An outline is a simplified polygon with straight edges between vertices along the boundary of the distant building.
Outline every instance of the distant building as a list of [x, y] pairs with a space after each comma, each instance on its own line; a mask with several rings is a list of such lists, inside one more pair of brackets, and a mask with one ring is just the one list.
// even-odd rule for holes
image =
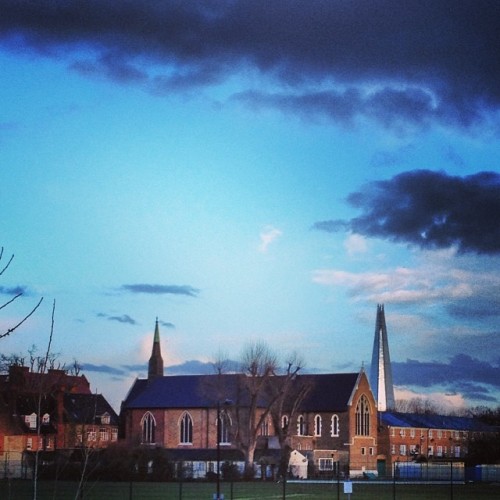
[[84, 447], [101, 448], [118, 439], [118, 416], [103, 396], [91, 393], [89, 383], [84, 376], [70, 376], [63, 370], [50, 369], [45, 373], [31, 372], [28, 366], [11, 366], [8, 375], [0, 375], [0, 459], [4, 476], [13, 477], [26, 476], [32, 463], [33, 453], [42, 451], [44, 463], [54, 461], [56, 452], [69, 454], [74, 450]]
[[[183, 462], [192, 477], [203, 477], [217, 469], [217, 459], [243, 465], [243, 453], [236, 444], [236, 432], [241, 443], [243, 429], [235, 424], [254, 417], [249, 414], [249, 397], [245, 389], [249, 377], [239, 374], [164, 376], [159, 345], [159, 330], [156, 322], [151, 358], [149, 362], [148, 379], [137, 379], [122, 404], [121, 417], [126, 442], [129, 446], [160, 447], [167, 451], [170, 460]], [[364, 370], [359, 373], [299, 375], [294, 383], [309, 388], [296, 410], [292, 409], [292, 401], [286, 402], [278, 425], [288, 430], [287, 446], [306, 457], [309, 468], [316, 475], [330, 478], [337, 473], [355, 475], [376, 470], [377, 448], [377, 408]], [[256, 469], [272, 476], [276, 469], [281, 450], [275, 421], [270, 417], [262, 422], [254, 457]], [[256, 418], [263, 414], [265, 407], [262, 401], [256, 410]], [[220, 424], [220, 440], [217, 444], [217, 428]], [[272, 379], [279, 385], [281, 378], [276, 376]], [[228, 400], [232, 402], [230, 406], [223, 403]]]
[[387, 411], [395, 408], [395, 401], [392, 372], [389, 349], [387, 330], [385, 318], [384, 305], [377, 305], [377, 313], [370, 374], [370, 383], [377, 405], [379, 411]]
[[379, 416], [379, 453], [385, 462], [379, 464], [379, 475], [392, 474], [395, 464], [403, 464], [409, 462], [462, 462], [467, 455], [469, 442], [475, 439], [487, 435], [496, 436], [498, 429], [473, 418], [438, 415], [390, 412], [381, 412]]

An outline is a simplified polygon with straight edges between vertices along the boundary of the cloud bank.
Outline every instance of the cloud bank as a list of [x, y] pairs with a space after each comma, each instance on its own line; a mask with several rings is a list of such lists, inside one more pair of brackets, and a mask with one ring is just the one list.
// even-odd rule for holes
[[426, 170], [417, 170], [402, 173], [388, 180], [369, 183], [363, 189], [348, 196], [348, 202], [363, 213], [360, 216], [349, 220], [330, 220], [315, 222], [314, 228], [330, 232], [348, 230], [361, 235], [386, 239], [391, 241], [407, 243], [425, 249], [436, 249], [456, 247], [460, 253], [500, 254], [500, 225], [497, 220], [500, 209], [500, 174], [493, 172], [482, 172], [464, 177], [450, 176], [445, 173]]
[[200, 290], [188, 285], [170, 285], [148, 284], [123, 284], [120, 289], [127, 292], [134, 293], [140, 293], [158, 295], [168, 294], [179, 295], [185, 295], [194, 297], [198, 296]]
[[64, 60], [68, 67], [87, 76], [98, 76], [124, 84], [140, 85], [152, 92], [162, 94], [221, 84], [236, 75], [251, 71], [263, 78], [258, 88], [247, 88], [235, 93], [234, 98], [255, 106], [272, 107], [298, 114], [319, 115], [338, 122], [349, 123], [361, 118], [373, 119], [386, 127], [425, 126], [436, 123], [466, 128], [479, 124], [498, 124], [500, 65], [498, 55], [500, 51], [500, 4], [495, 0], [411, 0], [404, 2], [392, 0], [346, 2], [286, 0], [211, 0], [138, 2], [130, 0], [52, 0], [48, 2], [29, 0], [3, 0], [0, 22], [0, 42], [8, 51], [31, 52]]

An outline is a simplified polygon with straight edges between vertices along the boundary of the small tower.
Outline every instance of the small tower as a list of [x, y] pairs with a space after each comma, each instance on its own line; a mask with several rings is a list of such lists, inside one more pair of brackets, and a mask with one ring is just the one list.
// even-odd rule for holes
[[149, 360], [148, 369], [148, 380], [152, 380], [158, 377], [162, 377], [164, 374], [164, 368], [163, 359], [161, 355], [160, 336], [159, 331], [158, 318], [156, 318], [154, 337], [152, 352], [151, 356]]
[[394, 409], [395, 405], [394, 389], [393, 384], [392, 371], [390, 359], [386, 323], [384, 309], [384, 305], [377, 305], [377, 311], [374, 341], [370, 374], [370, 384], [376, 400], [377, 400], [378, 410], [383, 411]]

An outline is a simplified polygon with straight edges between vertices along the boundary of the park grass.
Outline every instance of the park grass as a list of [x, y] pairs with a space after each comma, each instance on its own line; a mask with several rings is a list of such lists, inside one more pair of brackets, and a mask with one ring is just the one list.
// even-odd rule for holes
[[[353, 483], [352, 500], [421, 500], [425, 499], [440, 500], [489, 500], [500, 497], [500, 484], [453, 484], [412, 484], [413, 485], [369, 482]], [[84, 494], [84, 500], [211, 500], [216, 490], [215, 483], [188, 482], [182, 483], [122, 483], [98, 482], [87, 485]], [[284, 492], [282, 484], [276, 482], [240, 482], [232, 484], [232, 497], [230, 483], [221, 483], [221, 491], [227, 500], [281, 500], [285, 498], [291, 500], [348, 500], [348, 495], [343, 493], [343, 484], [329, 483], [288, 483]], [[77, 485], [73, 482], [57, 481], [40, 481], [38, 485], [38, 500], [66, 500], [75, 499]], [[0, 499], [5, 500], [29, 500], [33, 498], [32, 483], [28, 481], [16, 480], [9, 481], [0, 481]]]

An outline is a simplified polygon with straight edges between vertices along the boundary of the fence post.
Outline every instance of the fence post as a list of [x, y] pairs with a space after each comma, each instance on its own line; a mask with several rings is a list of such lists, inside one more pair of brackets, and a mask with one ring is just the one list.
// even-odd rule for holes
[[450, 459], [450, 499], [453, 500], [453, 463]]

